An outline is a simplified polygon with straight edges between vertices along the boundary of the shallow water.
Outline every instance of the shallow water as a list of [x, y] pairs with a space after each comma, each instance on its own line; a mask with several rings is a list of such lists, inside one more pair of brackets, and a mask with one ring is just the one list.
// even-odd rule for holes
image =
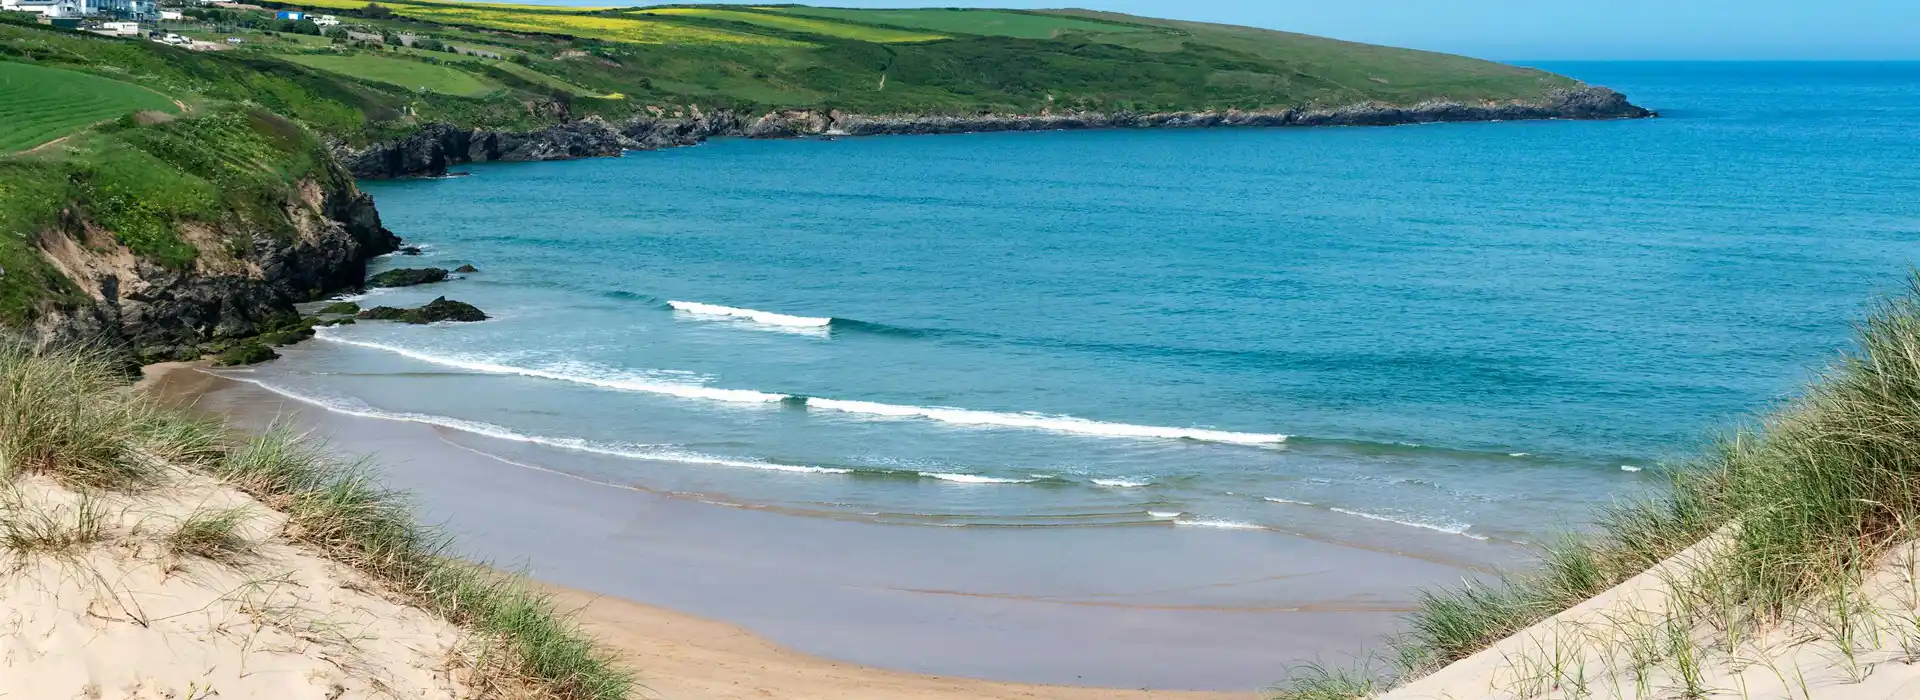
[[559, 468], [709, 500], [845, 519], [946, 526], [1254, 526], [1335, 538], [1523, 542], [1651, 479], [1639, 469], [1686, 452], [1710, 432], [1787, 393], [1837, 350], [1871, 294], [1897, 286], [1920, 234], [1920, 179], [1911, 165], [1920, 100], [1920, 64], [1624, 64], [1546, 66], [1625, 92], [1670, 116], [1650, 121], [1505, 123], [1346, 129], [1069, 132], [785, 141], [730, 140], [615, 159], [474, 167], [475, 177], [368, 184], [389, 226], [429, 253], [382, 264], [478, 265], [483, 272], [445, 284], [375, 294], [362, 303], [417, 303], [445, 293], [494, 314], [490, 323], [423, 327], [372, 323], [328, 329], [310, 350], [249, 376], [280, 391], [355, 412], [398, 417], [572, 451]]

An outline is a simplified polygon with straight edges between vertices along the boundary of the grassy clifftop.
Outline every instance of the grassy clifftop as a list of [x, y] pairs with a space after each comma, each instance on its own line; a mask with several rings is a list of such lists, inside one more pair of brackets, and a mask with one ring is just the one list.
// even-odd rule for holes
[[533, 104], [564, 101], [569, 116], [596, 114], [612, 120], [693, 106], [746, 112], [791, 109], [839, 110], [850, 113], [951, 115], [1324, 108], [1366, 103], [1409, 105], [1430, 100], [1476, 103], [1538, 100], [1578, 82], [1546, 72], [1457, 56], [1374, 46], [1275, 31], [1081, 11], [1035, 12], [1004, 10], [856, 10], [783, 5], [569, 8], [412, 0], [302, 0], [262, 5], [336, 14], [345, 24], [328, 28], [277, 20], [266, 12], [232, 9], [191, 10], [189, 20], [166, 27], [223, 50], [204, 52], [20, 26], [0, 26], [0, 59], [59, 66], [125, 79], [166, 92], [257, 103], [350, 142], [395, 133], [411, 122], [441, 121], [489, 129], [529, 128], [553, 120], [553, 111]]

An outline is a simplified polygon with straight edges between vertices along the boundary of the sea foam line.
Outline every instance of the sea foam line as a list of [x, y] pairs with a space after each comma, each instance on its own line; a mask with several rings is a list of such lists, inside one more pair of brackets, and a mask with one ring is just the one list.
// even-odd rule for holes
[[804, 317], [750, 309], [686, 301], [669, 300], [668, 305], [675, 310], [698, 315], [744, 318], [762, 324], [793, 327], [820, 328], [830, 325], [832, 317]]
[[489, 374], [515, 375], [569, 382], [620, 390], [739, 403], [774, 403], [789, 399], [787, 395], [745, 390], [723, 389], [694, 385], [642, 380], [616, 376], [597, 376], [507, 365], [478, 359], [433, 355], [395, 346], [338, 337], [327, 328], [316, 329], [316, 338], [326, 341], [388, 352], [424, 362]]
[[359, 408], [334, 401], [308, 396], [259, 380], [221, 373], [222, 377], [254, 385], [273, 393], [336, 413], [364, 418], [431, 425], [503, 440], [542, 445], [575, 451], [631, 459], [733, 467], [794, 473], [849, 474], [854, 470], [843, 468], [780, 464], [729, 459], [696, 453], [647, 451], [595, 442], [578, 438], [529, 435], [493, 424], [430, 414], [385, 411], [369, 408]]
[[1377, 521], [1418, 528], [1467, 537], [1475, 540], [1488, 541], [1487, 537], [1467, 532], [1469, 525], [1449, 526], [1442, 526], [1417, 521], [1405, 520], [1359, 511], [1336, 507], [1329, 507], [1330, 511]]
[[1144, 487], [1152, 485], [1151, 481], [1120, 479], [1104, 479], [1096, 478], [1089, 481], [1095, 485], [1114, 488], [1135, 488]]
[[1034, 413], [1007, 413], [955, 408], [893, 405], [873, 402], [809, 397], [805, 405], [811, 408], [820, 408], [858, 414], [895, 418], [923, 418], [956, 425], [1022, 428], [1108, 437], [1186, 439], [1215, 442], [1255, 445], [1277, 444], [1285, 441], [1287, 436], [1279, 434], [1262, 434], [1191, 428], [1159, 427], [1097, 421], [1067, 416], [1059, 416]]
[[596, 375], [514, 366], [476, 358], [440, 356], [391, 345], [343, 338], [331, 328], [320, 328], [315, 336], [320, 340], [388, 352], [419, 361], [483, 373], [522, 376], [585, 384], [604, 388], [737, 403], [773, 403], [801, 400], [806, 407], [888, 418], [921, 418], [949, 424], [977, 427], [1020, 428], [1105, 437], [1180, 439], [1250, 445], [1272, 445], [1285, 442], [1287, 435], [1137, 425], [1033, 413], [1006, 413], [957, 408], [906, 406], [863, 401], [831, 399], [635, 379], [614, 374]]

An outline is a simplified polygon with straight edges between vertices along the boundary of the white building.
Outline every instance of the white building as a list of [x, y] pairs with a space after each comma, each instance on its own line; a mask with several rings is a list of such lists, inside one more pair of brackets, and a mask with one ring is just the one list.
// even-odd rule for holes
[[136, 20], [150, 20], [158, 15], [157, 0], [0, 0], [0, 10], [29, 12], [51, 17], [95, 17]]
[[83, 16], [80, 0], [0, 0], [0, 10], [35, 13], [52, 18], [70, 18]]
[[164, 9], [159, 11], [159, 19], [165, 21], [179, 21], [184, 19], [184, 13], [179, 10], [166, 10]]
[[316, 25], [324, 27], [337, 26], [342, 23], [338, 18], [332, 15], [318, 15], [320, 16], [310, 18]]

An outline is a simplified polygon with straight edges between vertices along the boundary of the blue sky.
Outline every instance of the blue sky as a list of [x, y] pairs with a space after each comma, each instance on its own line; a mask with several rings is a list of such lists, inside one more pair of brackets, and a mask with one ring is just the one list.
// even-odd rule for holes
[[[1243, 24], [1369, 42], [1511, 60], [1596, 59], [1920, 59], [1920, 0], [920, 0], [811, 0], [808, 4], [848, 7], [904, 7], [945, 6], [1036, 8], [1074, 6], [1172, 18]], [[608, 4], [601, 0], [546, 0], [558, 4]]]

